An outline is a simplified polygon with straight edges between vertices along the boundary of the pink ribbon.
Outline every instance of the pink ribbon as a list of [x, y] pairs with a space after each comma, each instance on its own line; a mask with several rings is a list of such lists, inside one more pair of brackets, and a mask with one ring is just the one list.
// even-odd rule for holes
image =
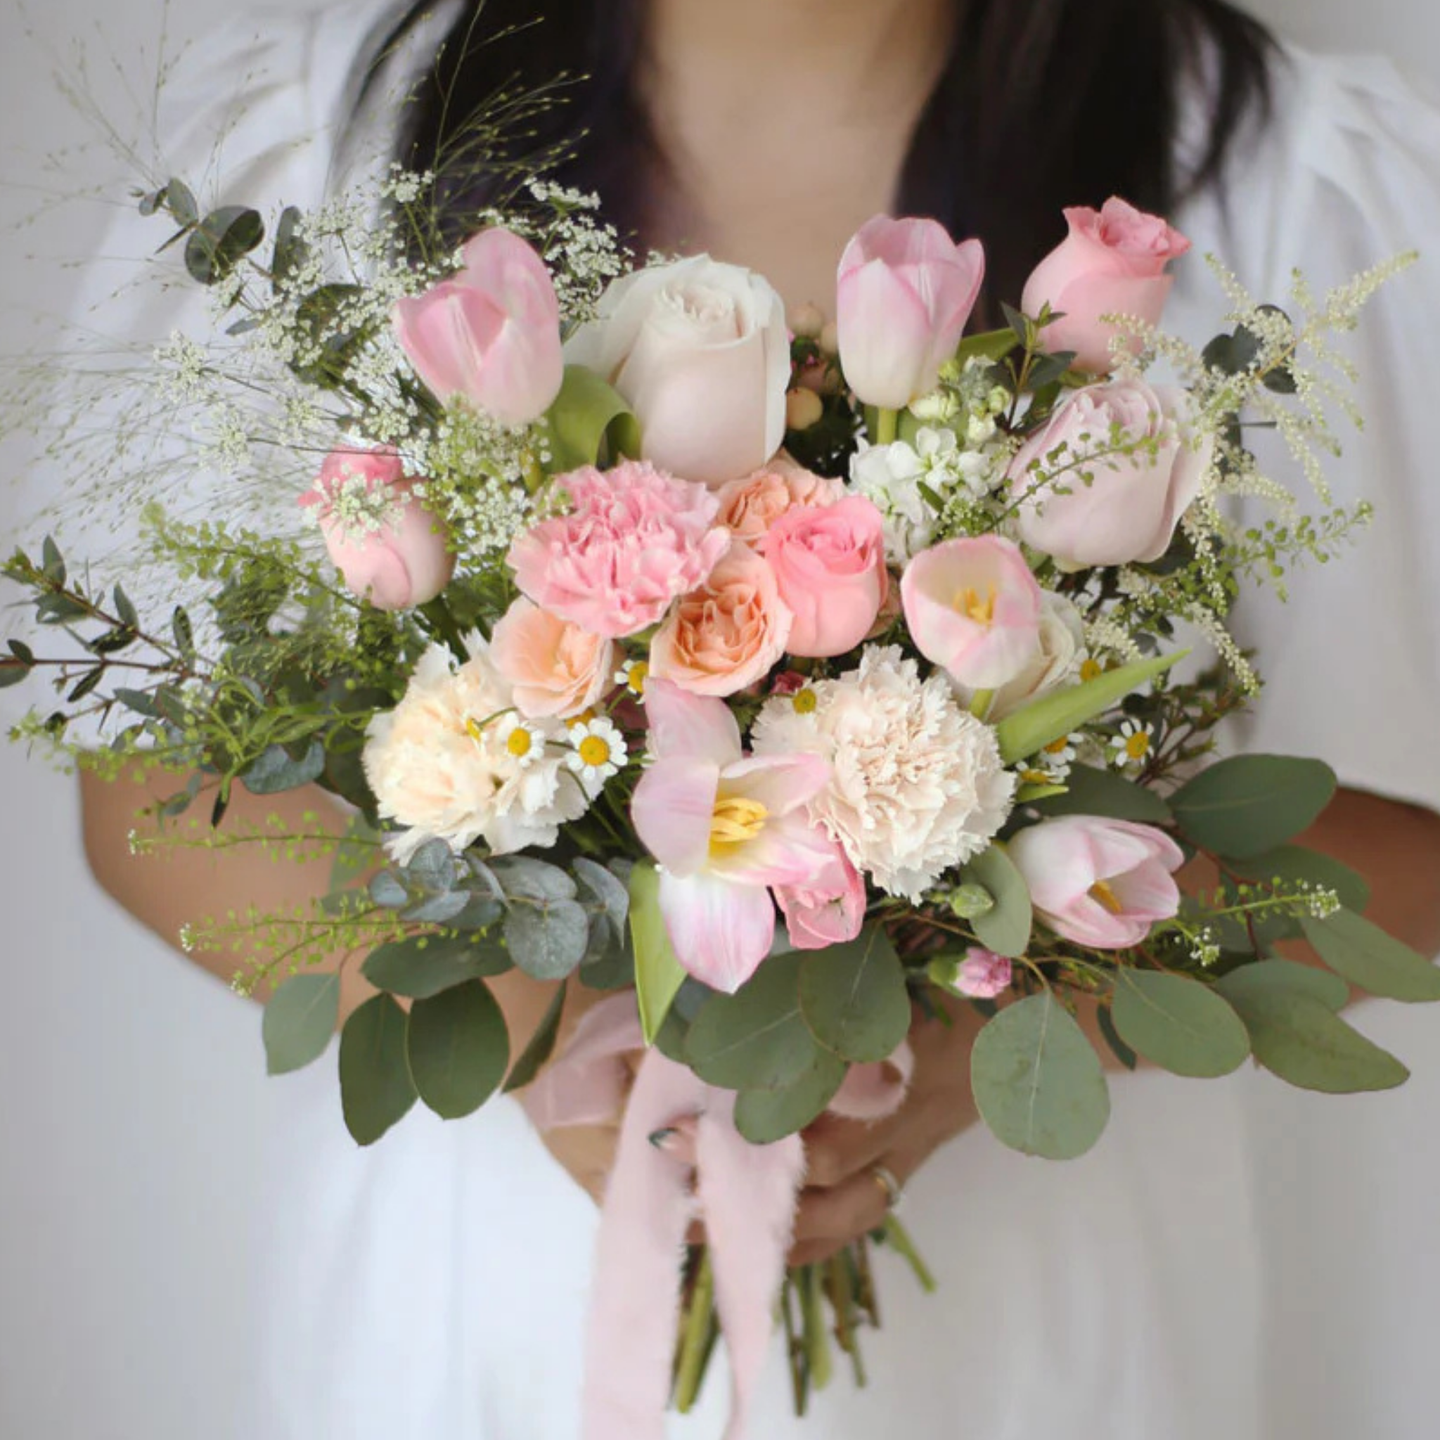
[[[652, 1048], [645, 1054], [626, 1101], [626, 1055], [644, 1046], [632, 995], [615, 995], [586, 1013], [565, 1053], [522, 1094], [531, 1121], [541, 1130], [607, 1122], [624, 1110], [617, 1152], [601, 1215], [587, 1331], [582, 1440], [663, 1440], [680, 1299], [678, 1280], [686, 1230], [694, 1219], [703, 1218], [711, 1254], [717, 1311], [730, 1355], [732, 1382], [731, 1413], [724, 1440], [743, 1440], [771, 1338], [773, 1305], [782, 1277], [805, 1167], [803, 1143], [798, 1135], [761, 1147], [744, 1140], [733, 1123], [734, 1093], [705, 1084], [693, 1072]], [[876, 1119], [893, 1112], [902, 1100], [914, 1061], [905, 1045], [884, 1064], [852, 1067], [829, 1109], [849, 1119]], [[649, 1142], [649, 1135], [690, 1117], [695, 1121], [695, 1186], [688, 1171]]]

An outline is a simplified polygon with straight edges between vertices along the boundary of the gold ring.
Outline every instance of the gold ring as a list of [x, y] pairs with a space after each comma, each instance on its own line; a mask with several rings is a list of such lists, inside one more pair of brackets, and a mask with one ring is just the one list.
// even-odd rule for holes
[[884, 1165], [877, 1164], [870, 1167], [868, 1173], [884, 1193], [887, 1211], [894, 1211], [898, 1206], [902, 1197], [902, 1185], [892, 1171]]

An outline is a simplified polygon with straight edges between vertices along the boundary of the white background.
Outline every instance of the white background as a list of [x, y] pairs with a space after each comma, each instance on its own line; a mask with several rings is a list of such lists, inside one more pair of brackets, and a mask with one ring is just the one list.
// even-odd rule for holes
[[[28, 1440], [192, 1440], [201, 1433], [230, 1434], [223, 1419], [249, 1382], [254, 1328], [265, 1321], [249, 1288], [247, 1244], [267, 1129], [284, 1123], [284, 1083], [264, 1080], [257, 1014], [139, 930], [94, 888], [82, 863], [72, 783], [0, 747], [0, 1015], [0, 1435]], [[0, 0], [0, 348], [20, 350], [48, 316], [64, 311], [69, 278], [56, 261], [82, 256], [100, 210], [69, 206], [22, 227], [50, 186], [79, 190], [75, 175], [114, 175], [98, 154], [69, 151], [67, 179], [58, 183], [43, 170], [42, 155], [76, 145], [84, 133], [56, 89], [44, 49], [28, 39], [14, 0]], [[1270, 0], [1252, 7], [1308, 43], [1387, 52], [1440, 82], [1440, 9], [1424, 0]], [[35, 18], [44, 40], [62, 54], [77, 34], [101, 60], [108, 46], [93, 33], [97, 15], [127, 64], [159, 33], [159, 0], [52, 0]], [[170, 20], [178, 36], [237, 8], [237, 0], [186, 0]], [[1427, 1033], [1405, 1016], [1367, 1027], [1407, 1052]], [[102, 105], [126, 103], [100, 63]], [[9, 542], [0, 486], [0, 545]], [[146, 65], [132, 66], [143, 88]]]

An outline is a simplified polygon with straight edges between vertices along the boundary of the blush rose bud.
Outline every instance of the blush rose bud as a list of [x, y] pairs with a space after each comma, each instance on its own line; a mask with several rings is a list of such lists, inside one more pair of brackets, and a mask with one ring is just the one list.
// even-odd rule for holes
[[462, 270], [419, 296], [400, 298], [392, 311], [392, 324], [401, 348], [426, 386], [445, 404], [460, 398], [506, 425], [526, 425], [547, 412], [560, 391], [564, 369], [558, 302], [551, 277], [541, 257], [528, 243], [510, 231], [497, 227], [480, 232], [464, 245]]
[[351, 591], [369, 600], [377, 608], [390, 611], [418, 607], [437, 597], [449, 582], [456, 566], [442, 523], [412, 492], [412, 485], [396, 452], [386, 449], [363, 451], [336, 449], [324, 460], [315, 487], [300, 498], [300, 504], [314, 509], [331, 558]]
[[[1188, 402], [1184, 392], [1124, 378], [1078, 391], [1017, 453], [1007, 472], [1012, 499], [1017, 503], [1017, 525], [1021, 540], [1069, 569], [1153, 562], [1165, 555], [1180, 519], [1198, 496], [1214, 455], [1214, 437], [1193, 438], [1182, 419]], [[1056, 462], [1063, 470], [1051, 481], [1046, 473]], [[1116, 438], [1133, 453], [1116, 453]]]
[[1155, 924], [1175, 917], [1181, 898], [1173, 875], [1185, 861], [1181, 848], [1162, 831], [1136, 823], [1091, 816], [1069, 816], [1043, 822], [1016, 835], [1009, 843], [1010, 856], [1027, 882], [1036, 911], [1060, 937], [1099, 950], [1119, 950], [1143, 943]]
[[1103, 315], [1133, 316], [1157, 326], [1174, 280], [1165, 270], [1169, 262], [1188, 253], [1192, 242], [1160, 218], [1140, 211], [1122, 200], [1112, 197], [1100, 211], [1078, 206], [1064, 211], [1070, 235], [1034, 270], [1023, 292], [1022, 307], [1027, 315], [1038, 316], [1046, 303], [1061, 316], [1041, 331], [1041, 342], [1048, 352], [1074, 351], [1079, 368], [1107, 375], [1115, 364], [1109, 345], [1117, 329], [1099, 318]]
[[983, 284], [985, 261], [983, 246], [975, 239], [957, 245], [939, 223], [926, 219], [893, 219], [879, 215], [861, 228], [847, 246], [839, 266], [837, 300], [838, 347], [846, 380], [862, 404], [898, 411], [935, 388], [941, 366], [954, 356]]
[[919, 653], [946, 671], [954, 684], [971, 696], [1006, 685], [1020, 675], [1039, 649], [1043, 594], [1017, 544], [1001, 536], [984, 536], [947, 541], [915, 556], [905, 570], [900, 587], [904, 614]]

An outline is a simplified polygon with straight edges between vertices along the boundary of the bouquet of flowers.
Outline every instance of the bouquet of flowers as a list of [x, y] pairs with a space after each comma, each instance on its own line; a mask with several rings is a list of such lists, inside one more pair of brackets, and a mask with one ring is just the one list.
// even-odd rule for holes
[[[577, 1123], [626, 1104], [624, 1052], [643, 1047], [602, 1227], [597, 1300], [658, 1286], [659, 1366], [689, 1405], [722, 1320], [743, 1399], [780, 1297], [799, 1401], [828, 1375], [831, 1328], [862, 1376], [857, 1334], [876, 1309], [867, 1243], [816, 1266], [782, 1269], [807, 1126], [825, 1111], [872, 1117], [899, 1103], [914, 1016], [981, 1012], [970, 1077], [981, 1116], [1001, 1142], [1040, 1157], [1077, 1157], [1102, 1134], [1109, 1106], [1103, 1063], [1080, 1021], [1090, 1015], [1120, 1064], [1220, 1077], [1252, 1057], [1290, 1083], [1331, 1092], [1389, 1088], [1407, 1072], [1340, 1017], [1351, 986], [1404, 1000], [1440, 999], [1440, 972], [1364, 918], [1366, 884], [1341, 864], [1295, 844], [1336, 788], [1322, 760], [1251, 754], [1214, 761], [1216, 726], [1258, 690], [1258, 675], [1225, 626], [1242, 586], [1332, 553], [1366, 514], [1331, 506], [1322, 479], [1336, 356], [1329, 345], [1399, 261], [1318, 299], [1298, 282], [1291, 313], [1255, 302], [1217, 265], [1232, 311], [1203, 352], [1157, 328], [1183, 235], [1120, 201], [1067, 213], [1071, 233], [988, 330], [976, 324], [985, 252], [927, 219], [873, 219], [840, 260], [836, 323], [809, 309], [790, 317], [762, 277], [703, 257], [632, 264], [587, 197], [536, 180], [516, 187], [457, 253], [434, 238], [432, 178], [392, 171], [383, 191], [307, 213], [202, 208], [179, 179], [144, 194], [226, 329], [214, 342], [174, 337], [155, 360], [168, 403], [204, 420], [183, 461], [249, 478], [265, 461], [292, 489], [283, 518], [180, 520], [141, 479], [151, 562], [170, 576], [171, 613], [149, 621], [125, 591], [74, 577], [54, 542], [4, 565], [43, 625], [72, 638], [55, 657], [16, 637], [0, 660], [0, 685], [52, 671], [61, 699], [19, 727], [107, 773], [143, 767], [175, 775], [175, 790], [135, 845], [269, 846], [281, 863], [330, 857], [332, 890], [312, 913], [196, 918], [185, 943], [217, 950], [258, 935], [269, 956], [236, 976], [236, 988], [273, 987], [263, 1025], [270, 1070], [291, 1071], [321, 1056], [338, 1024], [339, 976], [314, 964], [350, 952], [377, 993], [344, 1021], [338, 1062], [345, 1123], [360, 1144], [374, 1143], [418, 1101], [448, 1119], [470, 1114], [502, 1087], [523, 1092], [541, 1124]], [[342, 803], [344, 836], [225, 823], [235, 785], [261, 796], [317, 784]], [[537, 1033], [511, 1036], [487, 981], [514, 967], [557, 988]], [[1318, 516], [1263, 473], [1245, 441], [1250, 422], [1280, 431], [1316, 488]], [[697, 1186], [643, 1140], [677, 1115], [696, 1116]], [[565, 996], [577, 986], [611, 993], [555, 1056]], [[648, 1342], [614, 1323], [594, 1330], [619, 1371]], [[1272, 518], [1247, 528], [1229, 516], [1237, 494], [1268, 501]], [[105, 746], [66, 740], [80, 719], [104, 722]], [[698, 1203], [712, 1247], [680, 1247]], [[880, 1237], [925, 1270], [893, 1218]], [[1328, 969], [1282, 957], [1304, 938]]]

